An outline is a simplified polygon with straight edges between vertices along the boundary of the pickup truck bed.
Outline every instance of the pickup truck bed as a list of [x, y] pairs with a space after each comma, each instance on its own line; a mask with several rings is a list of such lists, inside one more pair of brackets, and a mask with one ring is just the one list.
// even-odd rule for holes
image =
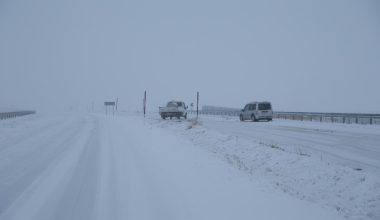
[[159, 112], [160, 116], [164, 119], [169, 118], [167, 117], [171, 118], [175, 117], [179, 119], [181, 117], [187, 118], [187, 110], [186, 112], [187, 107], [186, 107], [184, 102], [171, 101], [169, 102], [168, 102], [166, 107], [159, 107]]

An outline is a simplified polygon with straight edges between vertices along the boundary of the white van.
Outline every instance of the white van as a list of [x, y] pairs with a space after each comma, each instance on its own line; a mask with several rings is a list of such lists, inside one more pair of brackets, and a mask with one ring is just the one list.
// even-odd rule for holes
[[272, 107], [270, 102], [252, 102], [247, 104], [246, 104], [244, 108], [242, 109], [240, 114], [239, 117], [241, 121], [248, 120], [256, 121], [263, 120], [271, 121], [273, 117], [273, 112]]

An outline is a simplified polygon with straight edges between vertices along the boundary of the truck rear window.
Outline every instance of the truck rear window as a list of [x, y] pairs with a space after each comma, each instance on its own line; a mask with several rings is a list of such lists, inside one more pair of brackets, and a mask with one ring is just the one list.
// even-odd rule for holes
[[167, 107], [177, 107], [177, 103], [175, 102], [169, 102], [168, 104], [167, 102]]
[[271, 110], [271, 104], [269, 103], [259, 103], [258, 106], [258, 110]]

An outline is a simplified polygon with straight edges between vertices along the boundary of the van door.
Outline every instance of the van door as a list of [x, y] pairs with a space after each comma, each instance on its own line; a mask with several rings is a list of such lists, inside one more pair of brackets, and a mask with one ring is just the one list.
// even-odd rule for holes
[[245, 116], [246, 120], [249, 120], [250, 118], [252, 106], [251, 104], [248, 104], [248, 108], [245, 112]]
[[242, 113], [243, 117], [244, 120], [250, 119], [246, 116], [249, 115], [249, 110], [250, 104], [247, 104], [244, 108], [244, 112]]
[[256, 108], [256, 103], [253, 104], [251, 104], [249, 108], [249, 114], [247, 115], [248, 119], [251, 119], [251, 116], [254, 115], [255, 115], [256, 118], [255, 112]]
[[260, 117], [272, 117], [272, 111], [271, 104], [269, 103], [259, 103], [258, 105], [258, 109], [259, 111], [258, 112], [260, 113]]
[[258, 118], [257, 115], [257, 103], [255, 103], [256, 104], [253, 104], [252, 108], [252, 112], [251, 116], [252, 114], [255, 115], [256, 120]]

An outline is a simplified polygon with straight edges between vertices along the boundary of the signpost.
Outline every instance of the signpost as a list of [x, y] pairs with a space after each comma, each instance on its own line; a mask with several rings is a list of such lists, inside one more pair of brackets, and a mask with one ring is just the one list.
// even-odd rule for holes
[[198, 119], [198, 115], [199, 103], [199, 92], [197, 92], [197, 117]]

